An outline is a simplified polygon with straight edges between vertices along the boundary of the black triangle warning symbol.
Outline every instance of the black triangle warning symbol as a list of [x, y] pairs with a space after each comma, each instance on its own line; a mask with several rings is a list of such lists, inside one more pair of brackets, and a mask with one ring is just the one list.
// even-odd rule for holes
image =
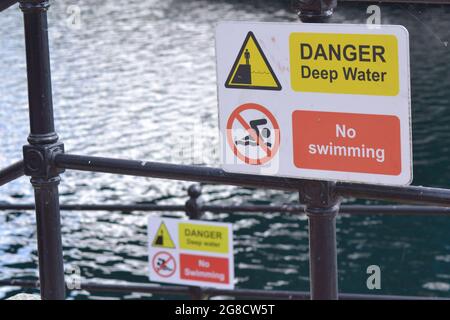
[[271, 90], [281, 90], [282, 88], [275, 74], [254, 35], [253, 32], [249, 32], [246, 37], [225, 83], [226, 88], [254, 89]]
[[161, 223], [152, 242], [152, 246], [154, 247], [171, 248], [175, 248], [175, 245], [164, 222], [161, 222]]

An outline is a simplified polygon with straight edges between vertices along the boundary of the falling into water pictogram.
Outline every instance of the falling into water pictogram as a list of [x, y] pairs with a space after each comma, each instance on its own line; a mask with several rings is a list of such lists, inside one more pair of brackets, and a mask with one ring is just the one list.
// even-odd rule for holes
[[270, 90], [281, 90], [281, 85], [253, 33], [249, 32], [246, 37], [242, 46], [232, 67], [225, 84], [225, 88], [253, 89]]
[[154, 247], [169, 248], [175, 248], [175, 245], [164, 222], [162, 222], [159, 227], [154, 238], [152, 242], [152, 246]]

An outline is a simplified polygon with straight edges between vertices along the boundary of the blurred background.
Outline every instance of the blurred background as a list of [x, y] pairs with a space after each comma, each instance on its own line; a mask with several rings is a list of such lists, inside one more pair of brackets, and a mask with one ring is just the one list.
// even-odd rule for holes
[[[160, 1], [154, 0], [52, 1], [49, 13], [49, 30], [54, 101], [57, 131], [68, 152], [90, 155], [198, 165], [219, 166], [214, 30], [218, 20], [234, 20], [299, 22], [291, 1], [173, 0]], [[337, 220], [339, 279], [340, 292], [450, 297], [450, 219], [445, 217], [377, 216], [358, 217], [341, 215]], [[392, 4], [381, 6], [381, 24], [403, 24], [410, 32], [414, 168], [414, 185], [450, 188], [450, 68], [450, 6]], [[234, 214], [206, 215], [206, 219], [234, 223], [236, 288], [309, 291], [307, 221], [305, 217], [282, 214]], [[146, 224], [148, 212], [104, 212], [62, 211], [62, 222], [65, 268], [79, 268], [82, 279], [116, 282], [148, 282]], [[22, 158], [21, 150], [29, 131], [25, 56], [22, 15], [16, 4], [0, 14], [0, 168]], [[65, 204], [124, 203], [183, 204], [186, 200], [186, 190], [190, 183], [82, 172], [67, 171], [62, 177], [60, 202]], [[0, 278], [37, 279], [37, 260], [35, 218], [33, 212], [8, 211], [0, 213]], [[297, 204], [298, 194], [204, 185], [203, 200], [211, 204]], [[1, 188], [0, 201], [11, 203], [33, 203], [33, 191], [27, 177], [22, 178]], [[366, 23], [368, 4], [339, 3], [330, 23]], [[144, 294], [90, 294], [85, 291], [72, 291], [69, 299], [127, 298], [171, 298]], [[373, 263], [381, 267], [381, 290], [368, 291], [366, 268]], [[1, 287], [0, 299], [24, 290], [11, 287]]]

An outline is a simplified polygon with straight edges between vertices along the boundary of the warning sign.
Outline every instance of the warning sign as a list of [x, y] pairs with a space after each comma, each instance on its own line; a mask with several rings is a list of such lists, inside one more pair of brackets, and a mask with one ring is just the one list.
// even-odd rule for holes
[[[412, 146], [410, 90], [409, 41], [408, 31], [402, 26], [384, 25], [373, 28], [367, 25], [339, 24], [322, 24], [222, 22], [216, 28], [216, 43], [221, 165], [226, 172], [320, 180], [353, 182], [388, 185], [409, 185], [412, 180]], [[249, 90], [245, 89], [271, 89], [267, 90]]]
[[258, 104], [249, 103], [240, 106], [231, 113], [227, 122], [227, 140], [230, 147], [233, 152], [239, 159], [248, 164], [254, 164], [258, 165], [266, 163], [272, 159], [278, 151], [280, 143], [280, 131], [278, 123], [273, 115], [264, 107]]
[[161, 223], [152, 242], [152, 246], [154, 247], [169, 248], [175, 248], [175, 245], [172, 239], [164, 222], [161, 222]]
[[251, 89], [274, 90], [281, 90], [281, 86], [266, 57], [254, 35], [252, 32], [248, 32], [243, 44], [232, 67], [227, 79], [225, 83], [225, 87], [230, 88]]
[[[148, 224], [149, 252], [149, 277], [151, 281], [179, 284], [214, 287], [232, 289], [234, 285], [234, 270], [233, 247], [232, 225], [227, 223], [221, 223], [165, 218], [150, 217]], [[172, 247], [164, 249], [154, 245], [155, 241], [161, 241], [161, 234], [163, 238], [162, 242], [168, 244], [165, 236], [169, 235]]]

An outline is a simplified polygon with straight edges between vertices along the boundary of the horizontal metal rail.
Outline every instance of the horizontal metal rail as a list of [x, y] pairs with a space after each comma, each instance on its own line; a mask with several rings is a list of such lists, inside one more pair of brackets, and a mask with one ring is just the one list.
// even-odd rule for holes
[[[405, 205], [341, 205], [340, 210], [340, 214], [363, 215], [392, 215], [397, 216], [422, 215], [445, 216], [450, 216], [450, 207], [423, 206]], [[185, 211], [186, 207], [183, 205], [167, 205], [145, 204], [83, 204], [79, 205], [75, 204], [61, 204], [59, 209], [69, 211], [151, 211], [170, 212]], [[240, 212], [271, 213], [282, 212], [280, 213], [304, 214], [305, 207], [298, 205], [282, 205], [278, 206], [270, 205], [203, 205], [198, 208], [201, 212], [221, 213], [236, 213]], [[34, 204], [18, 204], [0, 203], [0, 211], [9, 210], [35, 210]]]
[[[195, 181], [212, 184], [224, 184], [244, 187], [299, 191], [305, 180], [299, 179], [242, 174], [228, 173], [219, 168], [181, 165], [152, 162], [74, 155], [73, 154], [56, 154], [53, 160], [56, 166], [61, 168], [86, 171], [168, 179], [190, 181]], [[450, 190], [437, 188], [417, 187], [413, 186], [399, 187], [344, 183], [337, 182], [334, 190], [340, 195], [344, 196], [361, 198], [425, 204], [444, 206], [450, 206]]]
[[[363, 3], [367, 2], [374, 3], [374, 2], [379, 3], [387, 3], [385, 4], [394, 3], [415, 4], [450, 4], [450, 0], [379, 0], [375, 1], [371, 0], [339, 0], [339, 2], [346, 2]], [[19, 1], [17, 0], [0, 0], [0, 11], [2, 11], [15, 4]]]
[[[450, 216], [450, 207], [423, 206], [403, 205], [341, 205], [339, 210], [340, 214], [363, 215], [392, 215], [396, 216], [415, 215]], [[202, 205], [199, 210], [215, 213], [254, 212], [262, 212], [266, 213], [277, 212], [301, 214], [304, 214], [305, 206], [284, 205], [282, 206], [260, 205], [227, 206], [211, 205]]]
[[298, 192], [301, 186], [302, 180], [286, 178], [227, 173], [219, 168], [215, 168], [200, 166], [193, 166], [162, 163], [143, 161], [128, 160], [67, 154], [57, 154], [54, 158], [54, 162], [57, 167], [83, 171], [98, 172], [136, 176], [189, 181], [194, 181], [212, 184], [224, 184], [245, 187], [274, 189], [290, 191], [294, 190]]
[[408, 4], [450, 4], [450, 0], [375, 0], [377, 1], [371, 0], [339, 0], [339, 2], [346, 2], [363, 3], [367, 2], [374, 3], [383, 3], [387, 4], [391, 3]]
[[[68, 211], [132, 211], [162, 211], [166, 212], [181, 211], [185, 211], [185, 206], [181, 205], [166, 205], [144, 204], [129, 204], [131, 205], [123, 204], [80, 204], [82, 205], [74, 204], [69, 204], [65, 205], [60, 203], [60, 209]], [[0, 210], [35, 210], [35, 204], [18, 204], [0, 203]]]
[[450, 206], [450, 189], [444, 189], [418, 186], [398, 187], [388, 186], [345, 183], [336, 183], [336, 191], [339, 195], [343, 196], [368, 199], [375, 199], [387, 201], [395, 201], [422, 204], [433, 204], [437, 205]]
[[[200, 295], [206, 298], [221, 296], [226, 296], [240, 298], [281, 299], [304, 300], [309, 300], [311, 295], [307, 292], [297, 291], [271, 290], [245, 289], [220, 289], [179, 286], [156, 285], [141, 283], [124, 283], [116, 284], [92, 282], [82, 282], [79, 290], [83, 290], [95, 292], [124, 293], [142, 293], [151, 294], [180, 295], [185, 296]], [[344, 293], [340, 293], [338, 299], [347, 300], [449, 300], [445, 298], [408, 296], [385, 295], [352, 294]], [[0, 286], [15, 286], [25, 288], [39, 288], [39, 281], [16, 279], [5, 279], [0, 281]]]
[[0, 186], [1, 186], [10, 182], [24, 175], [24, 171], [23, 170], [24, 166], [24, 162], [23, 161], [19, 161], [1, 170], [0, 171]]

